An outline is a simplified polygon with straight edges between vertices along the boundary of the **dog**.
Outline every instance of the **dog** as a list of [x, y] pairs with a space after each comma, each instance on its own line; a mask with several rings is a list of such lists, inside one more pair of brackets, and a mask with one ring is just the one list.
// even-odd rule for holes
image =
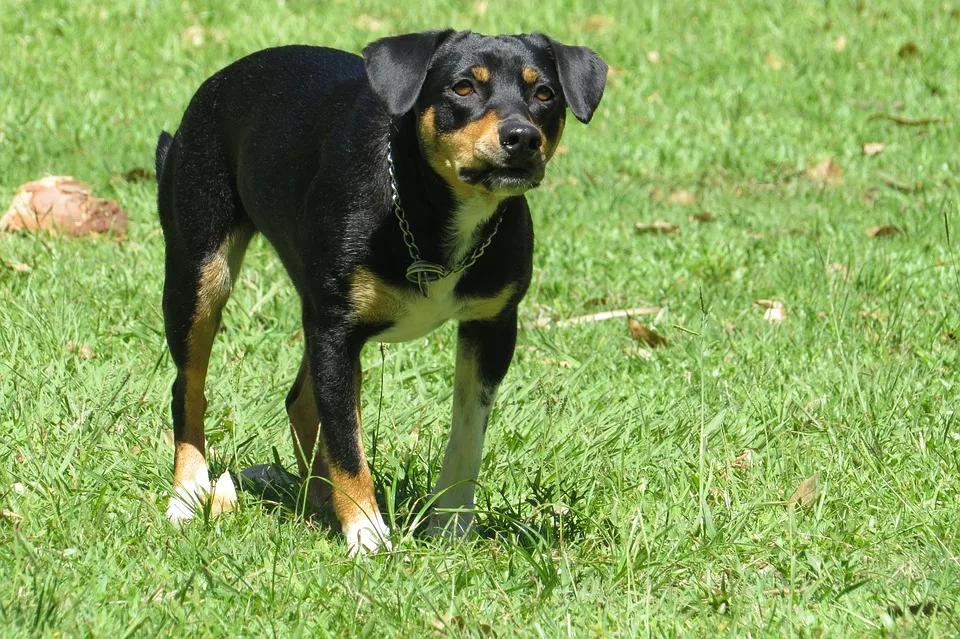
[[250, 239], [260, 232], [276, 250], [301, 299], [305, 352], [286, 402], [299, 472], [313, 504], [331, 502], [352, 555], [389, 546], [387, 528], [379, 511], [360, 433], [360, 352], [366, 341], [397, 342], [418, 339], [450, 319], [458, 321], [452, 426], [427, 528], [434, 533], [458, 536], [469, 530], [485, 432], [493, 401], [515, 351], [519, 304], [531, 280], [534, 233], [525, 192], [539, 185], [562, 136], [567, 109], [587, 124], [602, 100], [608, 65], [590, 48], [564, 45], [542, 34], [499, 36], [442, 30], [387, 37], [367, 45], [360, 56], [335, 49], [297, 45], [266, 49], [243, 58], [205, 80], [193, 97], [174, 136], [162, 131], [156, 150], [159, 216], [165, 240], [165, 280], [162, 303], [167, 343], [177, 370], [171, 391], [175, 443], [173, 492], [166, 515], [175, 523], [190, 519], [212, 490], [205, 459], [204, 390], [212, 344]]

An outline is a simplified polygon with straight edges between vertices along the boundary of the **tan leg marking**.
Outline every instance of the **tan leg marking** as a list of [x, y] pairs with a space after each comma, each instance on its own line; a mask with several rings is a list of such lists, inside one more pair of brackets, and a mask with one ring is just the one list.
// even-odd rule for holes
[[[167, 510], [168, 519], [176, 522], [192, 518], [198, 506], [212, 492], [205, 456], [204, 415], [206, 407], [204, 389], [210, 356], [222, 309], [230, 294], [252, 231], [243, 229], [233, 233], [202, 267], [198, 283], [196, 308], [188, 336], [188, 365], [178, 373], [183, 382], [183, 426], [181, 436], [175, 443], [174, 480], [174, 493]], [[233, 504], [222, 504], [226, 511]]]
[[300, 389], [299, 395], [289, 408], [288, 413], [291, 424], [291, 432], [300, 476], [307, 484], [307, 498], [315, 506], [320, 506], [330, 498], [331, 490], [328, 480], [329, 473], [322, 447], [318, 440], [320, 422], [313, 389], [308, 362], [306, 354], [302, 360], [298, 378]]
[[361, 461], [360, 470], [354, 474], [341, 469], [328, 460], [328, 464], [333, 491], [332, 496], [333, 505], [348, 545], [350, 556], [367, 553], [382, 546], [389, 550], [391, 545], [388, 539], [389, 529], [384, 522], [374, 495], [374, 484], [367, 464], [361, 436], [359, 406], [356, 408], [356, 418], [358, 426], [356, 443]]
[[[433, 491], [436, 497], [428, 534], [456, 537], [464, 536], [472, 525], [476, 483], [481, 463], [485, 431], [497, 388], [484, 389], [479, 370], [479, 359], [476, 348], [458, 339], [452, 427], [440, 474]], [[466, 512], [441, 512], [455, 510]]]

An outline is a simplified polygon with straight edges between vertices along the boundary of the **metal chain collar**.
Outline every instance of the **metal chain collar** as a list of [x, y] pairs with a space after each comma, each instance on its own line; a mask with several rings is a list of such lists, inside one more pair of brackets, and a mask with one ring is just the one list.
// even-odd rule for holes
[[427, 297], [427, 284], [458, 274], [472, 266], [484, 253], [491, 243], [498, 230], [503, 218], [503, 214], [499, 212], [493, 229], [485, 241], [461, 261], [457, 267], [449, 269], [442, 265], [422, 259], [403, 209], [401, 203], [392, 155], [392, 148], [388, 141], [387, 161], [390, 179], [391, 197], [395, 215], [397, 217], [404, 241], [412, 261], [405, 274], [407, 280], [417, 285], [423, 297]]

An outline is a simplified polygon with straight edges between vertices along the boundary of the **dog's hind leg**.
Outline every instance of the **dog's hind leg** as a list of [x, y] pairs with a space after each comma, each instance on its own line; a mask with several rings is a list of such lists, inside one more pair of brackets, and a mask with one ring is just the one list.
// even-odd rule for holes
[[167, 342], [178, 372], [172, 390], [172, 414], [175, 445], [173, 493], [166, 514], [171, 521], [190, 519], [211, 488], [205, 457], [204, 416], [206, 405], [204, 389], [211, 349], [220, 322], [222, 309], [228, 298], [239, 271], [243, 256], [254, 229], [243, 217], [236, 200], [231, 197], [225, 171], [217, 171], [216, 166], [205, 157], [193, 158], [193, 162], [171, 167], [170, 162], [183, 162], [183, 156], [176, 157], [178, 150], [176, 146], [171, 151], [160, 185], [160, 212], [166, 243], [166, 271], [163, 298], [163, 308]]
[[300, 475], [305, 484], [307, 499], [313, 506], [320, 506], [330, 497], [331, 489], [328, 479], [328, 470], [322, 444], [318, 439], [320, 421], [313, 390], [308, 357], [305, 352], [296, 379], [286, 398], [286, 406], [291, 425], [291, 433]]

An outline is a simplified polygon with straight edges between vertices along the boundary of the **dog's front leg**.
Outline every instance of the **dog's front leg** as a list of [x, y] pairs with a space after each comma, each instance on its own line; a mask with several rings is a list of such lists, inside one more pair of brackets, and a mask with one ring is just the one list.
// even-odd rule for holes
[[349, 327], [342, 322], [325, 320], [320, 322], [308, 321], [304, 323], [313, 389], [319, 415], [323, 449], [332, 486], [332, 502], [348, 544], [350, 556], [371, 551], [380, 546], [390, 547], [387, 538], [389, 531], [382, 518], [374, 494], [374, 487], [362, 444], [360, 405], [360, 391], [361, 373], [359, 356], [363, 343], [353, 338]]
[[516, 308], [506, 310], [496, 320], [463, 322], [459, 325], [454, 394], [452, 428], [440, 475], [434, 490], [436, 497], [430, 529], [430, 533], [463, 536], [472, 524], [476, 484], [481, 462], [484, 438], [490, 412], [499, 386], [510, 364], [515, 346], [517, 326]]

